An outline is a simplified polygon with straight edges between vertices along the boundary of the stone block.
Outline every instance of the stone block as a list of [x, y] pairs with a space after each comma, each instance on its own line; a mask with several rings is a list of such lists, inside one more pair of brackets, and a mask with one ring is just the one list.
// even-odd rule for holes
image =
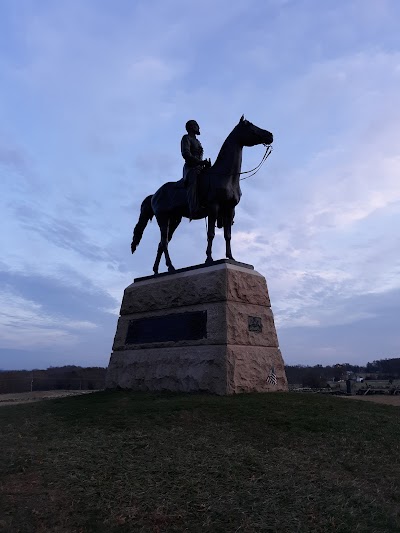
[[257, 305], [269, 307], [271, 306], [266, 281], [264, 277], [256, 271], [248, 270], [247, 272], [242, 269], [241, 270], [229, 269], [227, 273], [226, 299], [238, 302], [247, 303], [253, 305]]
[[[269, 392], [288, 391], [288, 386], [282, 356], [279, 348], [269, 348], [257, 346], [241, 346], [228, 345], [226, 354], [227, 376], [227, 387], [226, 394], [230, 394], [248, 392]], [[274, 376], [276, 376], [276, 384], [272, 381]]]
[[[226, 320], [227, 344], [240, 345], [257, 346], [278, 347], [278, 340], [276, 332], [272, 310], [268, 307], [257, 305], [228, 301], [226, 307]], [[249, 328], [249, 318], [256, 318], [260, 319], [261, 331], [251, 331]]]
[[162, 349], [152, 348], [146, 348], [139, 350], [130, 350], [115, 352], [111, 356], [106, 385], [109, 389], [118, 387], [140, 391], [160, 391], [164, 390], [185, 392], [198, 391], [206, 391], [217, 394], [226, 394], [226, 378], [225, 345], [215, 345], [213, 346], [167, 347]]

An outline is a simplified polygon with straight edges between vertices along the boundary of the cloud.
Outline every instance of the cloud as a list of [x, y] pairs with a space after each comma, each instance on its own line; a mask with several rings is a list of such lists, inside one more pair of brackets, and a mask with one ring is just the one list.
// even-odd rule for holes
[[14, 269], [8, 272], [4, 270], [0, 272], [1, 285], [8, 288], [18, 296], [27, 300], [40, 307], [47, 316], [57, 315], [62, 308], [62, 316], [68, 317], [68, 322], [78, 321], [83, 323], [90, 317], [94, 317], [89, 321], [94, 321], [116, 305], [116, 300], [100, 287], [96, 286], [91, 279], [83, 276], [67, 267], [59, 267], [55, 275], [44, 275], [25, 272], [18, 272]]
[[25, 173], [27, 166], [27, 162], [26, 157], [22, 150], [15, 147], [5, 146], [0, 145], [0, 164], [13, 170], [20, 173]]
[[151, 57], [145, 57], [133, 62], [129, 70], [129, 75], [134, 83], [139, 83], [143, 82], [147, 84], [154, 84], [172, 81], [177, 75], [178, 71], [170, 65], [167, 64], [159, 58], [149, 56]]
[[5, 204], [9, 201], [12, 195], [36, 194], [40, 191], [42, 186], [41, 181], [35, 171], [35, 163], [34, 159], [24, 147], [18, 142], [13, 140], [13, 135], [9, 132], [2, 132], [0, 135], [0, 168], [1, 184], [4, 189], [4, 193], [0, 199], [0, 203]]
[[[400, 114], [386, 103], [400, 100], [395, 89], [400, 55], [380, 52], [372, 55], [360, 54], [314, 65], [308, 74], [291, 83], [290, 91], [306, 98], [289, 100], [291, 108], [297, 119], [314, 107], [316, 116], [311, 118], [311, 123], [320, 133], [331, 109], [327, 104], [331, 95], [344, 96], [338, 114], [347, 113], [345, 126], [335, 119], [336, 137], [320, 137], [330, 146], [324, 146], [317, 140], [315, 152], [298, 169], [293, 165], [277, 183], [274, 179], [269, 161], [255, 180], [243, 186], [243, 196], [237, 215], [238, 226], [233, 233], [233, 251], [238, 250], [240, 259], [255, 264], [259, 270], [267, 274], [278, 324], [283, 328], [301, 325], [327, 327], [358, 322], [373, 315], [373, 311], [362, 311], [343, 304], [365, 293], [382, 293], [400, 286], [398, 274], [400, 266], [398, 251], [399, 240], [394, 229], [400, 222], [400, 190], [397, 139], [400, 132]], [[268, 184], [263, 185], [263, 174], [269, 172]], [[280, 157], [278, 144], [271, 159]], [[352, 102], [356, 94], [360, 101]]]
[[[75, 272], [72, 280], [71, 273], [67, 269], [59, 273], [60, 279], [4, 271], [0, 273], [0, 340], [0, 352], [2, 356], [0, 368], [35, 368], [40, 360], [45, 367], [57, 361], [62, 365], [68, 362], [79, 363], [82, 357], [105, 364], [111, 348], [112, 340], [110, 333], [116, 326], [116, 301], [99, 288], [92, 284], [90, 280], [81, 278]], [[13, 352], [18, 352], [18, 359], [13, 359]]]
[[93, 260], [112, 260], [105, 251], [99, 246], [97, 246], [87, 238], [81, 228], [77, 225], [67, 220], [54, 217], [39, 212], [27, 206], [16, 207], [15, 212], [17, 219], [21, 221], [23, 229], [36, 232], [48, 241], [58, 247], [73, 250], [79, 254]]
[[342, 309], [337, 308], [338, 313], [342, 312], [343, 316], [356, 313], [360, 314], [352, 323], [340, 322], [329, 326], [322, 324], [317, 327], [294, 327], [278, 331], [281, 348], [287, 364], [296, 364], [301, 360], [311, 364], [324, 362], [332, 364], [337, 362], [364, 363], [375, 359], [397, 357], [400, 337], [396, 323], [399, 310], [400, 290], [393, 290], [380, 295], [362, 295], [357, 298], [348, 298]]
[[59, 346], [70, 346], [77, 343], [79, 334], [98, 327], [93, 323], [86, 321], [68, 320], [62, 316], [50, 315], [44, 312], [42, 305], [23, 298], [6, 288], [0, 292], [0, 318], [1, 348], [39, 348], [45, 346], [52, 346], [56, 351]]
[[[243, 196], [237, 209], [232, 239], [234, 257], [252, 264], [267, 277], [274, 310], [288, 354], [307, 354], [297, 346], [308, 341], [325, 357], [335, 355], [334, 330], [352, 339], [350, 345], [337, 340], [337, 347], [351, 347], [363, 357], [351, 329], [378, 320], [385, 314], [359, 302], [358, 297], [375, 294], [384, 302], [399, 286], [399, 242], [400, 205], [398, 139], [400, 131], [400, 53], [397, 40], [398, 7], [394, 2], [353, 1], [328, 8], [315, 1], [204, 1], [200, 17], [197, 6], [178, 1], [100, 5], [91, 0], [64, 2], [39, 7], [33, 2], [1, 8], [13, 38], [0, 51], [2, 105], [0, 113], [5, 132], [0, 147], [3, 181], [0, 198], [5, 230], [1, 236], [2, 257], [11, 293], [22, 299], [15, 312], [23, 317], [24, 307], [45, 320], [35, 325], [36, 339], [48, 339], [56, 330], [65, 341], [74, 338], [74, 353], [92, 353], [91, 345], [102, 354], [114, 335], [115, 315], [125, 286], [138, 276], [150, 273], [159, 239], [157, 223], [149, 224], [137, 252], [131, 257], [128, 247], [142, 200], [167, 181], [180, 179], [183, 168], [179, 147], [186, 120], [193, 117], [200, 122], [205, 155], [215, 160], [220, 145], [243, 113], [256, 124], [275, 133], [274, 152], [256, 177], [242, 183]], [[183, 222], [174, 236], [170, 251], [177, 268], [204, 261], [206, 242], [205, 222]], [[243, 151], [243, 171], [256, 166], [263, 155], [261, 146]], [[224, 240], [218, 231], [213, 253], [216, 259], [224, 255]], [[63, 328], [61, 316], [68, 324], [100, 324], [99, 328]]]

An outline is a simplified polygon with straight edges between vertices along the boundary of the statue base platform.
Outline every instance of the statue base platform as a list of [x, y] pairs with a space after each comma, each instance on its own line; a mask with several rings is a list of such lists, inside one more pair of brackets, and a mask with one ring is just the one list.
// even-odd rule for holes
[[229, 260], [221, 260], [209, 265], [200, 265], [165, 274], [137, 279], [125, 289], [106, 380], [106, 388], [121, 388], [139, 391], [205, 391], [222, 395], [249, 392], [287, 391], [287, 383], [282, 356], [280, 351], [265, 278], [249, 265]]

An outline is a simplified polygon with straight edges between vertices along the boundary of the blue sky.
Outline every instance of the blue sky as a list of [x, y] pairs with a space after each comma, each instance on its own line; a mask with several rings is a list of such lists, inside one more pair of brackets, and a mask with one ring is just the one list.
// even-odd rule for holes
[[[398, 29], [400, 5], [396, 0], [204, 0], [200, 3], [171, 0], [132, 1], [68, 0], [2, 0], [0, 7], [0, 197], [1, 226], [0, 285], [0, 368], [40, 368], [66, 364], [107, 365], [123, 290], [137, 276], [150, 274], [159, 237], [156, 223], [150, 224], [134, 257], [129, 253], [130, 240], [142, 200], [165, 182], [181, 178], [180, 140], [187, 120], [194, 117], [200, 124], [205, 155], [214, 161], [222, 142], [242, 115], [275, 135], [274, 152], [259, 174], [244, 183], [233, 230], [232, 246], [235, 259], [253, 264], [267, 279], [284, 359], [289, 364], [350, 362], [362, 364], [375, 358], [399, 356], [400, 339], [400, 147], [400, 39]], [[204, 222], [182, 222], [169, 249], [176, 268], [204, 262], [206, 242]], [[254, 167], [262, 157], [262, 147], [244, 149], [243, 170]], [[215, 258], [223, 257], [223, 237], [219, 231], [215, 243]]]

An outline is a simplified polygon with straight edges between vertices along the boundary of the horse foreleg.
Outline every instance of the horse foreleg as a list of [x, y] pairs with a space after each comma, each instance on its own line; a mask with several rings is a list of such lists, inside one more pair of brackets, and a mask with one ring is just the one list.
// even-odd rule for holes
[[232, 211], [228, 211], [228, 212], [224, 217], [224, 235], [226, 246], [226, 257], [229, 259], [234, 260], [231, 249], [231, 231], [233, 220], [233, 209]]
[[216, 205], [209, 207], [208, 222], [207, 241], [208, 241], [206, 253], [206, 259], [205, 263], [207, 264], [213, 262], [212, 253], [212, 246], [213, 240], [215, 236], [215, 227], [218, 213], [218, 209]]

